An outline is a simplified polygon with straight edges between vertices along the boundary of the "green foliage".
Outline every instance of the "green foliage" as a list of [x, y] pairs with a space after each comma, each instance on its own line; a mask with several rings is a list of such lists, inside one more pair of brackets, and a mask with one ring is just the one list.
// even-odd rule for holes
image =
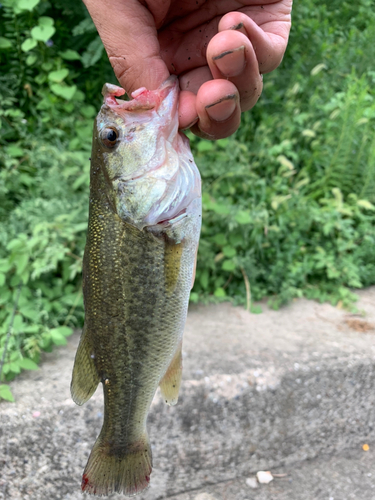
[[[267, 296], [275, 309], [295, 297], [304, 296], [349, 307], [356, 298], [351, 290], [375, 284], [375, 116], [373, 56], [371, 48], [375, 45], [375, 13], [372, 0], [344, 1], [305, 0], [294, 5], [294, 24], [288, 50], [281, 67], [275, 72], [264, 77], [264, 92], [258, 105], [244, 116], [242, 126], [234, 137], [212, 143], [191, 137], [193, 150], [203, 178], [203, 222], [196, 281], [190, 300], [234, 300], [256, 313], [262, 312], [252, 302]], [[81, 269], [87, 221], [89, 162], [93, 119], [101, 101], [100, 90], [105, 81], [116, 82], [94, 26], [82, 3], [71, 0], [3, 0], [0, 10], [0, 251], [0, 361], [4, 357], [0, 383], [0, 399], [13, 400], [7, 382], [24, 370], [36, 369], [42, 352], [64, 344], [74, 328], [83, 326], [83, 309], [81, 287]]]
[[263, 97], [251, 113], [245, 115], [242, 126], [235, 137], [214, 143], [203, 143], [192, 137], [195, 155], [203, 176], [204, 202], [203, 227], [193, 299], [215, 296], [224, 299], [233, 298], [244, 304], [246, 284], [242, 276], [247, 276], [250, 282], [252, 299], [258, 300], [266, 296], [275, 308], [295, 297], [304, 296], [349, 307], [356, 298], [351, 290], [375, 284], [375, 121], [374, 78], [369, 50], [375, 42], [375, 13], [367, 0], [354, 4], [340, 1], [318, 2], [310, 1], [294, 5], [294, 24], [287, 54], [280, 69], [265, 77]]
[[[0, 145], [0, 360], [7, 346], [1, 380], [9, 381], [23, 370], [36, 369], [42, 351], [50, 351], [54, 345], [63, 345], [74, 328], [82, 325], [83, 313], [81, 286], [81, 268], [87, 221], [87, 209], [90, 145], [95, 107], [85, 102], [84, 85], [78, 90], [77, 75], [82, 67], [79, 61], [86, 51], [77, 52], [87, 40], [87, 35], [81, 36], [86, 39], [77, 44], [61, 20], [61, 13], [70, 24], [78, 22], [75, 8], [56, 3], [53, 10], [47, 2], [24, 0], [14, 1], [8, 0], [2, 5], [0, 31], [0, 55], [2, 67], [6, 68], [0, 87]], [[10, 325], [17, 291], [21, 282], [22, 286], [13, 325]], [[12, 400], [7, 386], [3, 384], [0, 388], [0, 398]], [[79, 13], [82, 21], [86, 15], [83, 7], [79, 4]], [[6, 347], [7, 335], [11, 326], [9, 342]], [[99, 83], [95, 97], [99, 101]]]

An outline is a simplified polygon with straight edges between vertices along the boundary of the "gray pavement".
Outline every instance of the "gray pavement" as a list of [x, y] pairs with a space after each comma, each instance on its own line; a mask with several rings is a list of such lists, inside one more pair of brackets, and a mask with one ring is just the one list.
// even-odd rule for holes
[[[184, 376], [179, 403], [176, 407], [166, 407], [157, 394], [151, 409], [148, 426], [153, 449], [154, 463], [150, 489], [138, 498], [145, 500], [168, 498], [179, 500], [266, 500], [375, 499], [375, 468], [374, 464], [375, 436], [375, 287], [361, 291], [356, 316], [329, 305], [299, 299], [279, 311], [272, 311], [262, 304], [263, 314], [254, 315], [228, 304], [192, 307], [189, 313], [184, 338]], [[75, 334], [67, 346], [46, 356], [40, 370], [26, 373], [11, 384], [17, 403], [0, 403], [0, 498], [34, 500], [74, 500], [82, 498], [79, 488], [81, 475], [91, 448], [101, 427], [103, 410], [100, 389], [84, 407], [76, 407], [69, 396], [70, 376], [78, 338]], [[287, 475], [252, 489], [246, 483], [259, 469]], [[362, 451], [363, 444], [369, 444], [369, 451]], [[113, 500], [125, 498], [121, 495], [112, 495]]]
[[209, 486], [201, 489], [180, 494], [169, 498], [175, 500], [375, 500], [375, 467], [374, 463], [375, 455], [374, 451], [364, 452], [360, 446], [349, 450], [342, 450], [338, 456], [324, 456], [292, 465], [276, 468], [272, 471], [276, 476], [270, 484], [258, 484], [257, 488], [253, 489], [247, 485], [246, 480], [255, 476], [250, 474], [247, 478], [243, 477]]

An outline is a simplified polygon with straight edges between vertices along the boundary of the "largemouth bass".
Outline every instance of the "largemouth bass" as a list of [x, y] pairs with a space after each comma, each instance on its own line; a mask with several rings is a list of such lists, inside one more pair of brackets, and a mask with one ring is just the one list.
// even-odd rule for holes
[[178, 80], [171, 76], [158, 90], [152, 92], [142, 88], [132, 94], [133, 101], [115, 99], [126, 91], [109, 83], [103, 87], [104, 103], [95, 122], [91, 163], [89, 221], [83, 268], [83, 285], [85, 312], [85, 322], [74, 364], [71, 388], [72, 398], [79, 406], [87, 401], [102, 381], [104, 394], [104, 420], [101, 432], [91, 452], [82, 478], [82, 491], [103, 496], [118, 491], [132, 496], [148, 487], [152, 467], [151, 449], [145, 422], [158, 384], [166, 404], [176, 404], [181, 380], [181, 347], [190, 291], [194, 277], [194, 268], [201, 224], [201, 189], [200, 176], [192, 156], [187, 138], [178, 132]]

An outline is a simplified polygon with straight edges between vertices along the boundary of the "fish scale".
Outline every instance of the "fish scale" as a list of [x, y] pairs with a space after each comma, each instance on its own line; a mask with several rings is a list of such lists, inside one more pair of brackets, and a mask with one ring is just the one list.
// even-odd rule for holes
[[[200, 179], [186, 140], [177, 134], [178, 82], [172, 77], [154, 93], [144, 90], [131, 102], [118, 103], [109, 92], [117, 92], [115, 85], [106, 90], [104, 104], [97, 118], [94, 131], [90, 186], [89, 224], [83, 266], [83, 287], [85, 311], [85, 324], [76, 356], [71, 387], [73, 400], [80, 405], [90, 398], [100, 381], [104, 392], [104, 419], [102, 429], [91, 453], [83, 475], [82, 490], [93, 494], [106, 495], [116, 491], [131, 495], [148, 488], [152, 468], [151, 450], [146, 427], [146, 420], [153, 397], [159, 384], [164, 398], [168, 404], [176, 404], [181, 377], [181, 345], [194, 269], [194, 263], [199, 238], [201, 214]], [[168, 171], [168, 157], [175, 164], [178, 157], [178, 168], [185, 172], [179, 182], [186, 193], [172, 187], [175, 177], [165, 179], [166, 187], [160, 199], [160, 190], [147, 191], [154, 181], [159, 182], [155, 173], [158, 158], [163, 162], [158, 168]], [[153, 129], [155, 133], [155, 152], [148, 143], [143, 161], [140, 155], [142, 136], [136, 137], [134, 158], [130, 155], [134, 133], [134, 120], [143, 125], [137, 131], [147, 139]], [[158, 150], [166, 141], [167, 134], [169, 149], [173, 146], [179, 155], [166, 155]], [[143, 173], [138, 180], [130, 180], [129, 172], [137, 172], [137, 165], [128, 161], [140, 162], [138, 170]], [[132, 181], [132, 189], [118, 192], [119, 181], [125, 184]], [[147, 93], [147, 110], [142, 92]], [[149, 183], [143, 180], [146, 175], [151, 175]], [[121, 167], [121, 154], [126, 159]]]

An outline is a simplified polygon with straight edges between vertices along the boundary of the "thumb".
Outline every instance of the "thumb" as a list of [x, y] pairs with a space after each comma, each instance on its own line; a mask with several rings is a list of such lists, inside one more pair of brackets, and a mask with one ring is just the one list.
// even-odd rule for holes
[[83, 0], [94, 22], [103, 43], [116, 76], [122, 86], [129, 93], [141, 87], [145, 87], [151, 90], [155, 89], [169, 77], [169, 71], [160, 56], [160, 50], [154, 18], [149, 10], [136, 0]]

